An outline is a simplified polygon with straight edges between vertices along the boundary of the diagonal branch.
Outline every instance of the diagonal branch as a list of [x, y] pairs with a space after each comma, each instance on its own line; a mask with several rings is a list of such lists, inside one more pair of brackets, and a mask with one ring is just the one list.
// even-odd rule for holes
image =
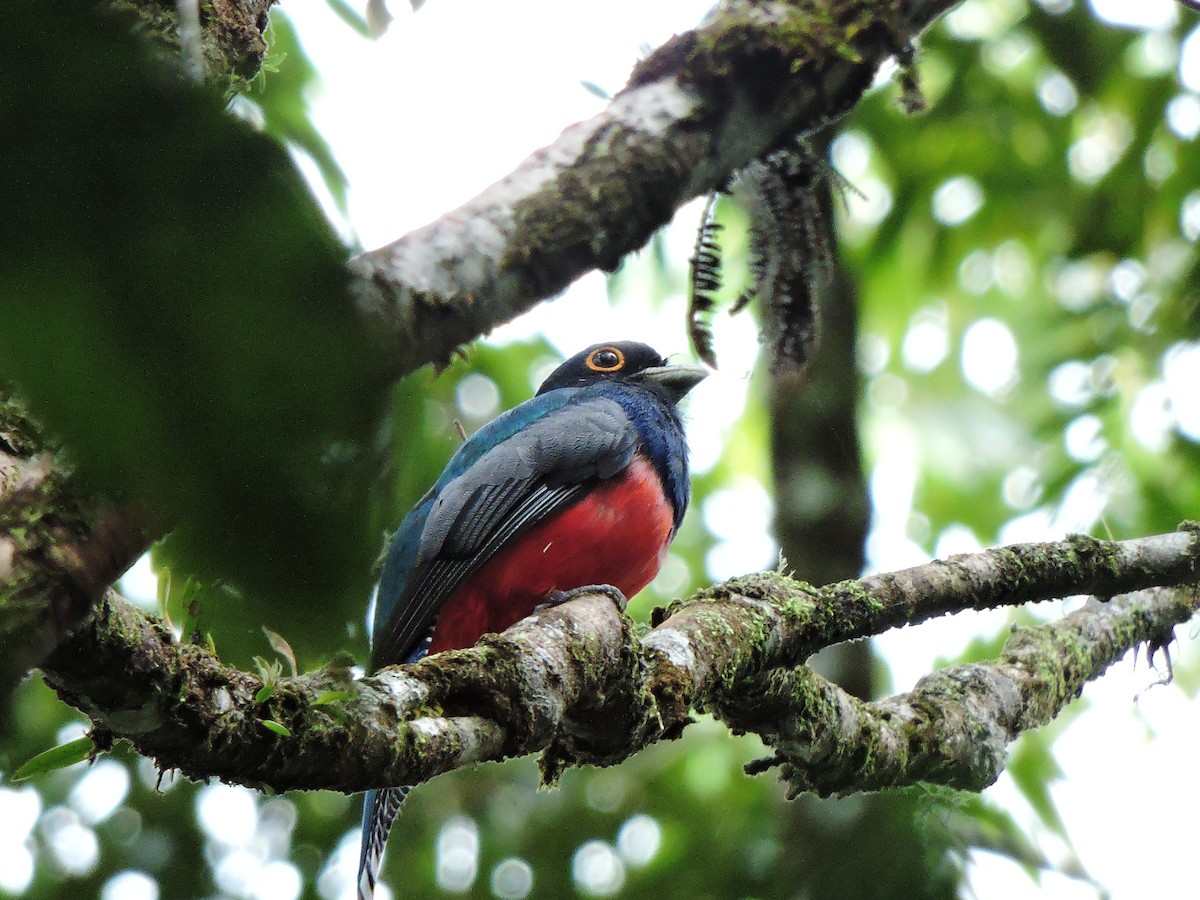
[[[1200, 539], [1190, 530], [1131, 541], [1106, 543], [1076, 536], [1060, 543], [1012, 546], [818, 590], [780, 574], [748, 576], [708, 589], [641, 638], [605, 597], [593, 596], [535, 615], [472, 649], [443, 654], [351, 683], [347, 670], [325, 670], [282, 682], [264, 697], [261, 678], [224, 666], [200, 647], [176, 644], [162, 627], [113, 596], [42, 667], [48, 682], [112, 736], [128, 738], [139, 751], [196, 778], [209, 776], [282, 790], [313, 787], [352, 791], [374, 786], [419, 783], [454, 768], [539, 751], [549, 779], [571, 764], [614, 764], [659, 739], [675, 737], [687, 725], [693, 705], [714, 709], [738, 726], [759, 728], [791, 749], [806, 726], [812, 735], [842, 729], [844, 701], [790, 666], [817, 646], [889, 627], [899, 614], [913, 622], [955, 609], [1005, 605], [1088, 591], [1103, 595], [1199, 581]], [[1139, 642], [1162, 646], [1171, 627], [1195, 610], [1194, 594], [1179, 592], [1175, 600], [1144, 604], [1110, 621], [1109, 637], [1073, 640], [1024, 638], [1010, 647], [1000, 665], [1037, 674], [1044, 682], [1028, 682], [1029, 709], [999, 720], [1009, 735], [1052, 717], [1083, 683]], [[948, 733], [963, 734], [965, 692], [936, 704], [910, 701]], [[851, 786], [840, 751], [807, 768], [804, 784], [823, 784]], [[736, 711], [746, 694], [764, 690], [772, 692], [759, 708], [771, 714], [747, 724]], [[924, 585], [927, 595], [894, 594], [895, 584]], [[901, 784], [909, 762], [900, 759], [886, 776]], [[931, 725], [924, 731], [932, 748], [940, 739]], [[352, 747], [356, 766], [340, 765]], [[958, 684], [937, 675], [931, 683]], [[851, 584], [859, 586], [846, 608]]]
[[361, 255], [350, 263], [360, 304], [391, 334], [395, 370], [404, 374], [428, 362], [442, 363], [460, 346], [564, 289], [573, 279], [594, 268], [613, 270], [624, 255], [642, 246], [687, 200], [724, 185], [738, 169], [772, 149], [780, 140], [815, 129], [850, 110], [870, 84], [880, 64], [912, 40], [957, 0], [732, 0], [700, 27], [673, 38], [636, 68], [626, 88], [598, 116], [567, 128], [555, 142], [530, 156], [515, 171], [460, 208], [386, 246]]

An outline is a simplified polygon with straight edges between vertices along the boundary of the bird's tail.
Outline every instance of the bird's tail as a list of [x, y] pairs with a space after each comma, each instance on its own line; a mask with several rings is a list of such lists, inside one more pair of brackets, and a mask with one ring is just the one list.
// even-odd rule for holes
[[358, 873], [358, 900], [372, 900], [381, 860], [392, 824], [411, 788], [401, 787], [367, 791], [364, 797], [360, 859]]

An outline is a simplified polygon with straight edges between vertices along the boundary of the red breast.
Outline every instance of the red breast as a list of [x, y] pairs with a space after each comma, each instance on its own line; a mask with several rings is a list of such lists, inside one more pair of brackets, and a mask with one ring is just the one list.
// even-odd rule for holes
[[537, 525], [498, 552], [454, 593], [439, 614], [429, 653], [472, 646], [483, 633], [500, 632], [529, 614], [550, 592], [594, 584], [611, 584], [631, 598], [651, 581], [664, 561], [673, 524], [673, 514], [653, 465], [639, 453], [622, 473], [601, 483], [584, 498], [552, 518]]

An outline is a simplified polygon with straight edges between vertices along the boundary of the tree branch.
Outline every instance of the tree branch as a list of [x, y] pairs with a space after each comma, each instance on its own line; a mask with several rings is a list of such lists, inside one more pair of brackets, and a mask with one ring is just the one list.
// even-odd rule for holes
[[[448, 358], [452, 350], [563, 288], [572, 278], [593, 267], [614, 268], [624, 254], [641, 245], [685, 200], [726, 182], [734, 171], [793, 133], [806, 131], [846, 112], [868, 86], [879, 64], [952, 5], [955, 0], [831, 0], [796, 2], [734, 0], [700, 28], [676, 37], [636, 68], [627, 87], [602, 115], [567, 129], [556, 143], [534, 154], [512, 174], [458, 210], [384, 248], [350, 262], [361, 307], [381, 326], [381, 354], [395, 375]], [[128, 513], [111, 507], [104, 514], [90, 491], [70, 486], [47, 471], [43, 491], [0, 496], [0, 517], [8, 530], [0, 549], [0, 613], [16, 598], [27, 609], [17, 630], [0, 630], [0, 640], [22, 650], [8, 656], [10, 668], [0, 674], [0, 693], [74, 624], [108, 579], [123, 572], [160, 528], [147, 529]], [[204, 52], [211, 74], [235, 81], [256, 71], [263, 51], [261, 32], [271, 0], [230, 1], [203, 5]], [[113, 0], [115, 9], [138, 12], [148, 35], [175, 55], [179, 45], [175, 9], [136, 0]], [[56, 525], [17, 553], [27, 524]]]
[[978, 792], [994, 782], [1005, 766], [1007, 747], [1021, 732], [1048, 723], [1090, 682], [1134, 647], [1145, 642], [1152, 654], [1172, 641], [1172, 626], [1186, 622], [1200, 606], [1196, 589], [1155, 588], [1102, 603], [1092, 600], [1057, 623], [1014, 631], [996, 663], [959, 665], [924, 677], [912, 692], [873, 702], [863, 702], [803, 666], [790, 670], [775, 670], [759, 680], [756, 691], [744, 683], [737, 695], [726, 698], [714, 712], [737, 731], [754, 731], [779, 752], [774, 758], [750, 766], [755, 772], [780, 764], [792, 796], [808, 791], [824, 796], [929, 782]]
[[[196, 73], [229, 95], [242, 91], [258, 73], [268, 48], [265, 35], [270, 8], [277, 0], [214, 0], [199, 4], [199, 32], [193, 36], [202, 72]], [[109, 0], [109, 6], [117, 12], [129, 14], [138, 24], [138, 29], [160, 53], [172, 68], [182, 71], [192, 54], [182, 47], [187, 29], [181, 28], [178, 3], [159, 0]]]
[[[930, 756], [951, 735], [981, 735], [976, 714], [987, 705], [958, 684], [978, 692], [1011, 682], [997, 727], [1010, 737], [1053, 716], [1081, 685], [1134, 645], [1163, 646], [1172, 626], [1195, 610], [1194, 592], [1099, 614], [1092, 609], [1012, 641], [994, 674], [938, 674], [908, 699], [849, 717], [846, 697], [793, 663], [823, 644], [958, 609], [1012, 604], [1087, 591], [1103, 594], [1199, 581], [1200, 539], [1189, 530], [1132, 541], [1104, 542], [1076, 537], [1054, 544], [1016, 545], [818, 590], [780, 574], [747, 576], [701, 592], [638, 640], [631, 623], [600, 595], [531, 616], [502, 635], [488, 636], [475, 648], [443, 654], [353, 682], [345, 669], [329, 669], [280, 682], [264, 697], [261, 678], [226, 667], [200, 647], [176, 644], [163, 628], [112, 595], [42, 666], [48, 682], [110, 735], [128, 738], [139, 751], [194, 778], [211, 776], [273, 789], [324, 788], [347, 791], [421, 782], [453, 768], [542, 750], [544, 775], [551, 780], [568, 765], [614, 763], [686, 727], [692, 706], [711, 709], [739, 728], [753, 727], [785, 748], [794, 783], [841, 791], [870, 774], [866, 787], [939, 777], [948, 783], [982, 785], [990, 768]], [[896, 723], [913, 719], [906, 709], [919, 709], [923, 752], [910, 759], [881, 752], [873, 768], [847, 772], [846, 720]], [[844, 738], [829, 752], [807, 749], [801, 738], [829, 731]], [[864, 724], [856, 746], [892, 745]], [[908, 598], [897, 585], [929, 585], [929, 600]], [[762, 700], [741, 712], [747, 694], [765, 690]], [[352, 771], [340, 764], [350, 747], [357, 761]], [[1018, 711], [1009, 699], [1013, 689], [1027, 699]], [[282, 724], [287, 736], [263, 724]]]
[[818, 590], [781, 573], [764, 573], [735, 578], [666, 609], [667, 619], [646, 638], [646, 645], [664, 651], [681, 670], [690, 674], [698, 696], [716, 666], [735, 669], [739, 675], [751, 675], [770, 668], [796, 665], [823, 647], [960, 610], [993, 608], [1086, 593], [1108, 596], [1154, 586], [1196, 583], [1200, 578], [1200, 532], [1190, 525], [1174, 533], [1112, 543], [1077, 534], [1059, 542], [1021, 544], [938, 560], [904, 570], [837, 583]]
[[20, 403], [0, 396], [0, 648], [0, 699], [7, 697], [9, 688], [37, 663], [86, 615], [93, 602], [146, 548], [153, 536], [136, 524], [136, 517], [114, 505], [90, 500], [53, 448], [48, 447]]
[[555, 143], [534, 153], [509, 175], [458, 209], [384, 247], [363, 254], [350, 263], [360, 304], [391, 334], [395, 371], [405, 374], [428, 362], [444, 363], [458, 347], [564, 289], [571, 280], [594, 268], [613, 270], [624, 255], [644, 245], [684, 201], [726, 184], [735, 171], [789, 137], [810, 131], [848, 112], [870, 84], [879, 65], [953, 5], [957, 0], [802, 0], [733, 0], [701, 27], [674, 38], [636, 68], [627, 86], [601, 115], [567, 128]]

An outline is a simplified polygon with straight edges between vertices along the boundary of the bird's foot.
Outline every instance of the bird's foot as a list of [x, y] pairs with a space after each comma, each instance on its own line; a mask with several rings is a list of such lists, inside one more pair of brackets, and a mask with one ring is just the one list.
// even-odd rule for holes
[[602, 594], [610, 598], [621, 612], [625, 612], [628, 600], [623, 593], [613, 585], [603, 584], [582, 586], [565, 591], [555, 590], [548, 593], [544, 602], [533, 608], [535, 613], [557, 606], [587, 594]]

